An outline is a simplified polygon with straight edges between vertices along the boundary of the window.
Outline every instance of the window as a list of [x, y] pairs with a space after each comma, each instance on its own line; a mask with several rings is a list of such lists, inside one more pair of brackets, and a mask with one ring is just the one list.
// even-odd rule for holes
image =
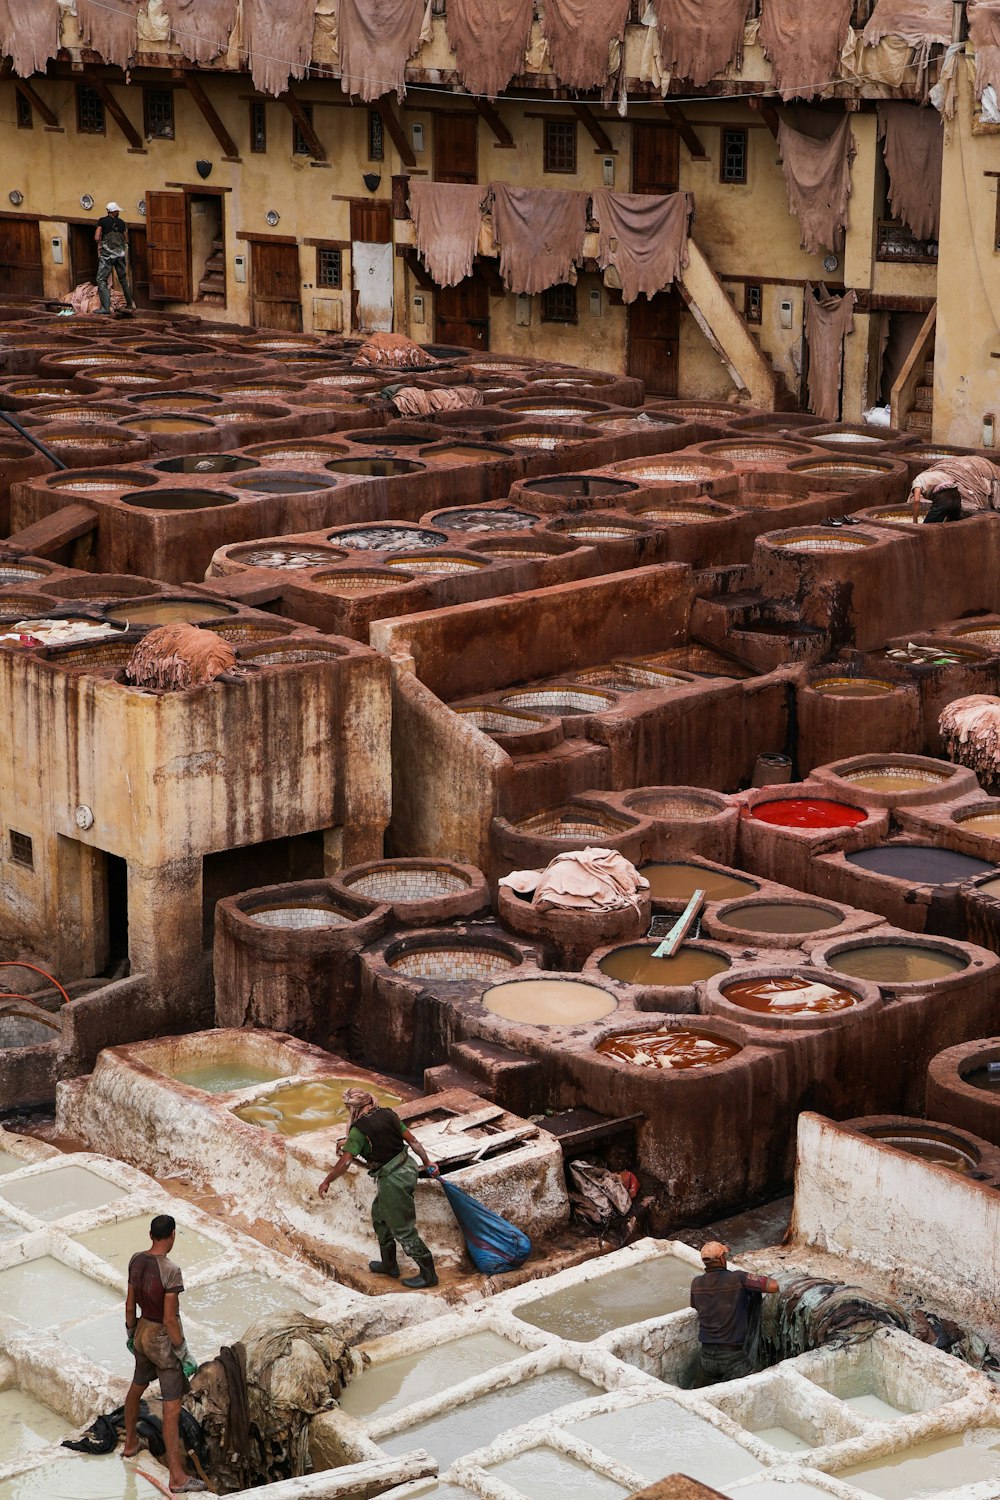
[[762, 321], [762, 286], [758, 284], [746, 283], [744, 291], [744, 315], [747, 323], [760, 325]]
[[543, 168], [545, 172], [575, 173], [577, 169], [577, 130], [575, 121], [547, 120], [544, 124], [544, 139]]
[[720, 182], [727, 184], [746, 184], [747, 177], [748, 129], [740, 127], [724, 127], [721, 132], [720, 169]]
[[541, 309], [541, 318], [543, 322], [575, 323], [577, 319], [577, 305], [576, 286], [569, 284], [559, 284], [545, 290], [542, 294]]
[[[293, 118], [292, 127], [293, 134], [292, 147], [292, 154], [312, 155], [311, 149], [302, 133], [298, 120]], [[303, 115], [311, 127], [313, 123], [313, 105], [308, 103], [302, 103], [300, 107]]]
[[33, 114], [30, 100], [19, 89], [15, 88], [16, 116], [16, 124], [19, 129], [33, 129]]
[[369, 110], [368, 115], [368, 159], [372, 161], [384, 161], [384, 129], [382, 117], [376, 110]]
[[252, 153], [263, 154], [267, 151], [266, 106], [263, 101], [250, 101], [250, 149]]
[[76, 91], [77, 111], [77, 128], [79, 133], [105, 134], [105, 111], [103, 101], [95, 88], [89, 85], [79, 84]]
[[143, 88], [144, 119], [144, 132], [147, 140], [155, 138], [174, 139], [174, 114], [173, 93], [172, 89]]
[[338, 248], [322, 246], [317, 248], [316, 257], [316, 273], [315, 280], [317, 288], [334, 289], [342, 289], [342, 251]]
[[33, 845], [31, 837], [10, 829], [10, 857], [12, 861], [28, 868], [33, 868]]

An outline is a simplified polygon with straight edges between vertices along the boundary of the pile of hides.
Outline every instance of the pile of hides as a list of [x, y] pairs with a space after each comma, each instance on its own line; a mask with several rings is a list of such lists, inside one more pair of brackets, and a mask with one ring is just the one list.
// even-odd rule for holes
[[523, 68], [532, 28], [534, 0], [448, 0], [446, 25], [449, 42], [456, 52], [457, 70], [468, 93], [495, 98]]
[[500, 247], [500, 274], [508, 290], [518, 295], [534, 295], [556, 285], [575, 281], [575, 264], [582, 259], [587, 220], [588, 193], [544, 188], [520, 188], [492, 182], [494, 243]]
[[767, 0], [762, 9], [759, 34], [760, 43], [772, 65], [773, 85], [785, 99], [796, 97], [810, 98], [823, 91], [838, 78], [841, 53], [848, 37], [853, 0]]
[[615, 1173], [605, 1167], [577, 1159], [567, 1164], [567, 1181], [572, 1217], [603, 1236], [612, 1235], [623, 1244], [637, 1220], [632, 1205], [639, 1188], [638, 1179], [630, 1172]]
[[482, 218], [484, 190], [475, 184], [428, 182], [411, 179], [409, 187], [410, 212], [414, 225], [417, 250], [428, 272], [438, 286], [445, 287], [456, 285], [471, 275], [478, 243]]
[[483, 406], [483, 393], [472, 387], [437, 387], [426, 389], [410, 386], [400, 386], [391, 398], [393, 404], [400, 415], [413, 417], [424, 416], [436, 411], [458, 410]]
[[376, 368], [403, 369], [433, 366], [438, 362], [416, 343], [403, 335], [379, 330], [370, 336], [362, 346], [355, 357], [354, 364]]
[[952, 761], [970, 768], [987, 784], [995, 784], [1000, 776], [1000, 698], [987, 695], [975, 694], [954, 700], [940, 713], [938, 724], [945, 751]]
[[884, 139], [883, 152], [889, 179], [889, 200], [893, 215], [901, 220], [919, 240], [937, 239], [939, 231], [940, 199], [944, 128], [936, 110], [901, 102], [879, 102], [877, 106], [879, 133]]
[[126, 682], [142, 687], [161, 690], [184, 690], [210, 683], [226, 673], [237, 671], [237, 659], [232, 645], [211, 630], [203, 630], [186, 623], [159, 626], [151, 631], [137, 644], [124, 670]]
[[[97, 285], [88, 281], [80, 284], [62, 300], [78, 314], [94, 314], [102, 310]], [[119, 286], [108, 281], [111, 294], [111, 308], [113, 312], [122, 311], [126, 305], [124, 295]]]
[[749, 0], [657, 0], [661, 62], [664, 68], [700, 88], [740, 57]]
[[[789, 211], [800, 220], [801, 248], [809, 254], [822, 254], [825, 248], [836, 252], [842, 248], [851, 190], [850, 168], [855, 152], [855, 144], [850, 125], [850, 115], [845, 114], [828, 134], [812, 134], [796, 128], [784, 118], [778, 124], [778, 140]], [[821, 130], [826, 128], [831, 117], [800, 111], [798, 123], [812, 125]]]
[[603, 271], [613, 265], [618, 273], [624, 303], [633, 303], [641, 293], [650, 299], [681, 277], [689, 262], [689, 233], [694, 210], [694, 196], [687, 192], [659, 195], [624, 194], [600, 188], [593, 193], [593, 212], [600, 225], [598, 263]]
[[251, 1445], [248, 1385], [245, 1347], [242, 1342], [223, 1347], [217, 1357], [202, 1364], [190, 1382], [190, 1391], [184, 1399], [184, 1411], [192, 1413], [199, 1423], [207, 1453], [206, 1472], [211, 1474], [218, 1493], [234, 1493], [257, 1483], [267, 1483], [267, 1476], [255, 1472], [254, 1463], [259, 1455], [259, 1445]]
[[973, 509], [1000, 509], [1000, 469], [989, 460], [971, 455], [941, 457], [915, 478], [913, 487], [929, 492], [936, 488], [953, 487], [957, 489], [964, 504]]
[[807, 283], [804, 294], [805, 310], [804, 323], [809, 354], [808, 389], [810, 410], [824, 421], [832, 422], [839, 420], [843, 361], [843, 346], [845, 337], [852, 332], [856, 294], [852, 289], [839, 297], [831, 296], [822, 285], [817, 298], [811, 285]]
[[348, 1344], [324, 1323], [300, 1314], [292, 1320], [286, 1313], [257, 1321], [245, 1336], [248, 1413], [252, 1464], [256, 1472], [251, 1482], [263, 1484], [301, 1476], [308, 1472], [310, 1419], [333, 1406], [355, 1371]]
[[863, 1341], [883, 1327], [898, 1328], [925, 1343], [948, 1352], [976, 1369], [993, 1370], [1000, 1368], [996, 1358], [981, 1339], [956, 1324], [917, 1306], [910, 1309], [887, 1298], [875, 1297], [862, 1288], [806, 1276], [779, 1279], [779, 1295], [765, 1301], [760, 1339], [765, 1363], [772, 1364], [824, 1345], [842, 1346]]
[[616, 851], [588, 847], [578, 851], [570, 851], [556, 856], [544, 871], [518, 871], [503, 877], [499, 883], [522, 895], [532, 894], [531, 905], [542, 911], [560, 909], [604, 912], [638, 906], [638, 894], [648, 888], [648, 882], [629, 861]]

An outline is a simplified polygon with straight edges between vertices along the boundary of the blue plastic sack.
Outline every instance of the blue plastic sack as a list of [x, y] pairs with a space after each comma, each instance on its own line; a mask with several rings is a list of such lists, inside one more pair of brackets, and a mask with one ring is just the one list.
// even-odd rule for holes
[[477, 1269], [484, 1274], [491, 1275], [519, 1268], [530, 1253], [532, 1246], [526, 1234], [499, 1215], [486, 1207], [460, 1188], [446, 1179], [440, 1178], [441, 1184], [465, 1237], [469, 1253]]

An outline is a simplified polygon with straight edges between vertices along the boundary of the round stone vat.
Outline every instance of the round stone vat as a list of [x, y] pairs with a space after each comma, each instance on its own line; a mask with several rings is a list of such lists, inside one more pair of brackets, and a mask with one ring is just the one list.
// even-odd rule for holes
[[699, 445], [697, 451], [709, 457], [715, 457], [732, 463], [741, 471], [749, 469], [784, 470], [793, 461], [809, 457], [812, 451], [807, 443], [742, 434], [741, 435], [713, 441]]
[[435, 442], [433, 445], [420, 447], [419, 452], [421, 457], [432, 458], [448, 464], [482, 464], [499, 461], [513, 456], [514, 450], [495, 444], [464, 442], [456, 439]]
[[326, 566], [344, 561], [349, 555], [347, 551], [320, 543], [275, 543], [248, 543], [219, 549], [213, 558], [212, 571], [214, 576], [222, 576], [237, 569], [248, 568], [259, 568], [296, 571]]
[[180, 436], [212, 430], [212, 422], [206, 418], [200, 417], [185, 411], [159, 411], [153, 414], [124, 418], [120, 425], [128, 430], [156, 436]]
[[83, 472], [77, 471], [54, 476], [46, 481], [46, 488], [77, 494], [117, 495], [124, 491], [153, 487], [156, 481], [153, 475], [142, 470], [114, 469], [95, 469]]
[[99, 605], [125, 600], [134, 599], [138, 602], [158, 597], [162, 587], [151, 581], [140, 580], [128, 575], [116, 575], [103, 574], [57, 576], [43, 586], [43, 592], [50, 598]]
[[334, 460], [325, 465], [326, 469], [332, 473], [367, 478], [391, 478], [425, 471], [426, 465], [415, 461], [392, 457], [372, 457], [353, 456]]
[[634, 863], [640, 858], [644, 821], [633, 814], [615, 813], [599, 805], [582, 801], [565, 804], [517, 819], [494, 818], [492, 826], [494, 852], [499, 868], [504, 872], [515, 869], [544, 869], [558, 854], [590, 845], [615, 850]]
[[1000, 839], [1000, 799], [992, 798], [984, 798], [983, 800], [961, 807], [950, 815], [955, 826], [965, 835], [990, 846]]
[[210, 630], [227, 640], [236, 644], [249, 643], [271, 642], [278, 638], [292, 635], [296, 628], [295, 623], [274, 617], [273, 621], [264, 622], [235, 613], [231, 618], [205, 621], [202, 628]]
[[105, 427], [95, 424], [46, 424], [43, 441], [57, 453], [72, 468], [86, 468], [103, 463], [117, 464], [141, 461], [149, 454], [149, 441], [136, 434], [130, 435], [122, 431], [120, 427]]
[[60, 1020], [28, 1002], [7, 1000], [0, 1005], [0, 1100], [4, 1109], [52, 1104], [56, 1091], [56, 1067], [61, 1034]]
[[694, 493], [713, 493], [728, 488], [737, 470], [732, 463], [717, 459], [669, 454], [618, 461], [608, 467], [608, 472], [622, 479], [628, 480], [645, 489], [651, 490], [683, 485], [688, 487]]
[[471, 540], [466, 544], [470, 550], [483, 554], [498, 561], [543, 560], [564, 555], [575, 550], [577, 544], [571, 539], [566, 539], [547, 534], [514, 533], [506, 536], [499, 535]]
[[524, 449], [541, 452], [556, 452], [584, 440], [591, 440], [594, 435], [592, 430], [580, 424], [552, 421], [541, 423], [529, 422], [519, 419], [516, 413], [507, 412], [503, 414], [516, 420], [502, 432], [504, 443], [517, 449]]
[[204, 453], [180, 455], [156, 462], [153, 467], [156, 471], [166, 473], [194, 473], [198, 474], [219, 473], [235, 473], [258, 468], [257, 460], [229, 453], [212, 454]]
[[424, 447], [427, 441], [425, 434], [398, 430], [377, 429], [373, 431], [354, 431], [350, 437], [353, 444], [366, 448], [378, 449], [380, 456], [393, 457], [396, 450]]
[[538, 525], [540, 516], [510, 506], [493, 509], [488, 506], [474, 507], [458, 507], [432, 512], [421, 519], [429, 527], [443, 527], [448, 531], [471, 535], [488, 535], [495, 532], [522, 532]]
[[320, 472], [285, 472], [269, 469], [261, 469], [255, 473], [230, 481], [232, 487], [251, 495], [271, 494], [292, 495], [313, 492], [330, 488], [325, 475]]
[[250, 644], [239, 647], [238, 654], [240, 660], [251, 661], [261, 667], [290, 667], [307, 663], [328, 664], [341, 660], [348, 653], [343, 646], [315, 637], [296, 637], [292, 635], [279, 640], [269, 640], [262, 644]]
[[524, 951], [511, 942], [487, 936], [476, 938], [468, 934], [458, 937], [448, 931], [412, 933], [386, 946], [383, 953], [385, 963], [397, 974], [409, 979], [441, 983], [459, 983], [471, 981], [492, 981], [507, 977], [524, 963]]
[[945, 1169], [960, 1176], [981, 1180], [995, 1179], [1000, 1171], [1000, 1154], [988, 1144], [960, 1129], [950, 1128], [937, 1122], [903, 1115], [871, 1115], [844, 1122], [849, 1128], [878, 1142], [919, 1160], [927, 1165]]
[[769, 967], [754, 966], [714, 977], [706, 984], [705, 1008], [708, 1012], [746, 1025], [768, 1029], [811, 1030], [852, 1023], [862, 1016], [875, 1014], [883, 1004], [877, 985], [856, 979], [840, 980], [826, 970], [799, 964], [793, 970], [786, 964]]
[[563, 738], [561, 722], [554, 717], [488, 704], [453, 708], [453, 712], [461, 716], [463, 722], [486, 734], [511, 756], [531, 754], [550, 749]]
[[654, 535], [653, 528], [646, 522], [619, 512], [600, 512], [583, 516], [577, 515], [562, 516], [545, 523], [545, 529], [553, 535], [569, 538], [581, 543], [596, 546], [608, 559], [626, 555], [640, 560], [645, 544], [652, 542]]
[[758, 802], [747, 810], [747, 815], [757, 821], [781, 828], [816, 831], [824, 831], [855, 827], [866, 821], [868, 815], [863, 809], [821, 797], [790, 796], [786, 798]]
[[176, 489], [163, 487], [151, 489], [144, 492], [131, 492], [120, 495], [121, 503], [137, 508], [158, 511], [199, 511], [218, 508], [238, 503], [242, 497], [220, 489]]
[[78, 425], [105, 425], [116, 422], [120, 419], [123, 413], [123, 407], [116, 405], [104, 405], [79, 402], [71, 405], [45, 405], [44, 416], [46, 421], [56, 421]]
[[355, 1024], [360, 993], [360, 951], [386, 931], [391, 920], [388, 907], [336, 891], [328, 881], [307, 881], [262, 888], [224, 899], [216, 905], [214, 952], [216, 995], [215, 1019], [218, 1026], [271, 1028], [340, 1052], [346, 1047]]
[[961, 1042], [938, 1053], [929, 1063], [926, 1078], [926, 1113], [928, 1118], [965, 1131], [1000, 1148], [1000, 1036]]
[[386, 568], [406, 571], [410, 576], [443, 575], [462, 575], [478, 571], [489, 566], [488, 560], [482, 558], [454, 553], [437, 552], [429, 550], [412, 556], [402, 555], [388, 559], [385, 564]]
[[236, 612], [233, 606], [201, 596], [148, 598], [127, 599], [106, 610], [107, 618], [122, 624], [155, 626], [180, 622], [194, 624], [230, 617]]
[[980, 960], [974, 956], [977, 951], [950, 940], [883, 930], [824, 942], [812, 948], [811, 956], [814, 963], [848, 979], [860, 979], [876, 984], [887, 998], [893, 999], [938, 987], [943, 994], [955, 980], [969, 978], [974, 969], [986, 969], [987, 954]]
[[912, 445], [916, 442], [915, 436], [900, 429], [862, 424], [832, 423], [799, 427], [797, 435], [812, 445], [838, 452], [851, 451], [862, 453], [876, 452], [891, 447], [894, 451], [902, 445]]
[[483, 874], [475, 867], [445, 860], [416, 858], [382, 860], [351, 867], [331, 878], [333, 891], [369, 902], [373, 906], [382, 904], [389, 906], [394, 926], [420, 927], [471, 916], [486, 910], [490, 904], [489, 888]]
[[51, 608], [54, 595], [44, 595], [8, 594], [0, 593], [0, 619], [5, 625], [18, 622], [33, 616], [43, 616], [47, 610]]
[[548, 512], [559, 512], [611, 507], [639, 493], [640, 488], [637, 483], [605, 474], [567, 473], [544, 478], [532, 478], [519, 481], [511, 487], [511, 499], [515, 504], [519, 501], [537, 510]]
[[700, 1009], [705, 986], [713, 976], [730, 972], [735, 958], [735, 950], [700, 940], [685, 941], [670, 957], [653, 957], [662, 939], [646, 939], [641, 941], [610, 945], [596, 950], [589, 956], [583, 970], [584, 977], [600, 975], [622, 987], [621, 994], [629, 999], [636, 1009], [672, 1014], [694, 1013]]
[[27, 583], [36, 584], [49, 577], [53, 571], [53, 567], [42, 563], [29, 562], [13, 557], [0, 557], [0, 589], [9, 585]]
[[705, 890], [705, 903], [711, 904], [757, 894], [760, 887], [759, 882], [731, 869], [692, 859], [647, 862], [640, 866], [640, 873], [648, 880], [654, 910], [682, 911], [697, 889]]
[[595, 1050], [601, 1055], [622, 1063], [666, 1072], [700, 1070], [711, 1068], [730, 1061], [741, 1051], [740, 1041], [698, 1023], [686, 1024], [672, 1019], [664, 1024], [613, 1033], [595, 1045]]
[[817, 764], [876, 752], [888, 744], [904, 754], [918, 753], [924, 745], [924, 722], [919, 691], [912, 682], [822, 667], [814, 671], [811, 681], [800, 682], [795, 689], [799, 728], [798, 761], [801, 774], [810, 774]]
[[521, 708], [564, 719], [574, 719], [589, 715], [605, 713], [618, 706], [618, 698], [614, 693], [578, 688], [568, 684], [564, 687], [559, 686], [519, 689], [502, 693], [497, 700], [502, 707]]
[[556, 907], [542, 909], [507, 886], [497, 886], [496, 911], [502, 924], [522, 937], [537, 944], [548, 953], [556, 967], [573, 971], [579, 970], [595, 949], [645, 935], [650, 925], [651, 905], [648, 892], [639, 893], [634, 906], [630, 903], [616, 909], [599, 911]]
[[349, 450], [346, 444], [329, 441], [290, 438], [286, 440], [253, 445], [245, 449], [246, 455], [264, 463], [307, 465], [311, 464], [322, 465], [337, 457], [348, 454]]
[[576, 397], [516, 397], [499, 403], [504, 409], [528, 418], [580, 421], [589, 414], [602, 413], [611, 410], [609, 404]]
[[494, 1016], [521, 1027], [549, 1027], [572, 1028], [591, 1025], [613, 1013], [617, 1007], [617, 1001], [607, 988], [571, 976], [555, 973], [494, 984], [482, 991], [480, 1001], [484, 1009]]
[[648, 667], [625, 661], [620, 661], [584, 669], [566, 678], [569, 682], [586, 686], [606, 687], [618, 693], [629, 694], [639, 692], [669, 691], [692, 683], [695, 679], [688, 674], [670, 671], [665, 668]]
[[617, 794], [609, 794], [610, 803], [650, 820], [651, 828], [646, 848], [647, 858], [659, 861], [680, 855], [692, 854], [726, 865], [731, 863], [735, 855], [739, 812], [735, 804], [723, 794], [692, 786], [652, 786]]
[[401, 522], [397, 523], [349, 526], [327, 534], [327, 541], [352, 551], [387, 552], [401, 552], [428, 548], [436, 548], [448, 542], [447, 533]]
[[146, 412], [170, 411], [181, 413], [209, 408], [222, 400], [218, 395], [207, 391], [191, 391], [187, 392], [173, 391], [164, 392], [154, 391], [141, 393], [125, 398], [129, 407]]
[[802, 475], [815, 482], [832, 483], [833, 487], [842, 490], [853, 491], [857, 494], [859, 506], [903, 500], [909, 487], [908, 471], [904, 463], [885, 457], [868, 457], [862, 454], [839, 456], [832, 453], [828, 456], [818, 456], [792, 461], [788, 467], [790, 473]]
[[725, 903], [709, 915], [705, 923], [708, 934], [735, 943], [742, 942], [765, 948], [793, 948], [814, 941], [817, 936], [856, 930], [857, 914], [850, 908], [823, 901], [779, 895], [773, 895]]
[[313, 574], [311, 582], [330, 593], [350, 597], [371, 593], [380, 593], [389, 589], [400, 588], [416, 580], [412, 572], [393, 571], [386, 567], [371, 567], [364, 568], [345, 568]]
[[818, 527], [813, 529], [804, 529], [763, 538], [762, 545], [773, 547], [781, 551], [826, 553], [858, 551], [876, 545], [873, 538]]
[[864, 807], [882, 807], [905, 806], [954, 800], [978, 790], [978, 782], [970, 770], [928, 757], [902, 754], [869, 753], [816, 766], [812, 774], [817, 780], [835, 786], [837, 798]]

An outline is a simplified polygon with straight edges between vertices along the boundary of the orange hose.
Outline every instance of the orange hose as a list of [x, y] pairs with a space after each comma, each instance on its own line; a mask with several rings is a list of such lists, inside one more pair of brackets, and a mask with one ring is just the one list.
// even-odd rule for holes
[[[46, 971], [35, 965], [21, 961], [0, 961], [0, 968], [7, 967], [16, 967], [28, 969], [41, 975], [46, 979], [59, 991], [63, 998], [63, 1003], [70, 1003], [70, 997], [62, 985], [51, 975]], [[0, 1004], [6, 999], [18, 999], [31, 1001], [34, 997], [30, 995], [0, 992]]]

